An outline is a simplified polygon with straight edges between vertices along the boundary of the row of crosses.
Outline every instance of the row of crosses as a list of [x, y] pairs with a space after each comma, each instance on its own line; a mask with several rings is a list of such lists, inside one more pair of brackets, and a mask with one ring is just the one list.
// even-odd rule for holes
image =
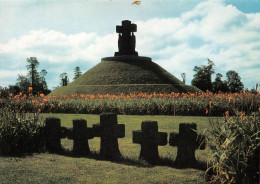
[[[100, 155], [104, 158], [112, 160], [119, 158], [121, 155], [118, 144], [118, 138], [125, 138], [125, 124], [118, 124], [117, 115], [112, 113], [104, 113], [100, 115], [100, 124], [94, 124], [92, 128], [88, 128], [86, 120], [81, 119], [73, 120], [73, 128], [69, 128], [61, 127], [60, 119], [56, 118], [46, 118], [45, 125], [46, 147], [49, 152], [56, 153], [61, 153], [62, 149], [61, 144], [61, 138], [66, 138], [74, 140], [73, 149], [73, 153], [78, 156], [84, 156], [90, 153], [88, 142], [89, 139], [93, 139], [95, 137], [100, 137]], [[195, 150], [199, 148], [201, 149], [205, 149], [205, 137], [196, 133], [197, 128], [195, 123], [181, 123], [179, 126], [179, 133], [171, 132], [169, 139], [169, 145], [178, 147], [177, 155], [175, 163], [187, 166], [193, 165], [196, 161], [195, 156]], [[157, 164], [159, 160], [158, 146], [164, 146], [168, 144], [167, 133], [158, 131], [158, 123], [155, 121], [143, 121], [141, 125], [141, 130], [133, 131], [132, 142], [142, 145], [139, 158], [145, 160], [151, 164]]]

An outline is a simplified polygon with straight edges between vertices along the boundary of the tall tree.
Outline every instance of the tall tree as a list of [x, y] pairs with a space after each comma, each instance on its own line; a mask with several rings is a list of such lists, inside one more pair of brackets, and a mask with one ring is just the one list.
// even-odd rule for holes
[[183, 73], [181, 75], [183, 79], [183, 82], [185, 85], [186, 81], [186, 75], [187, 74]]
[[215, 80], [212, 84], [213, 86], [213, 90], [211, 90], [215, 93], [218, 93], [219, 91], [224, 92], [228, 92], [229, 90], [227, 85], [227, 81], [222, 81], [222, 79], [220, 79], [224, 76], [222, 74], [218, 73], [217, 72]]
[[75, 66], [74, 73], [74, 79], [73, 77], [74, 80], [78, 78], [80, 76], [81, 76], [82, 73], [79, 66], [77, 66], [76, 68]]
[[226, 73], [227, 81], [227, 85], [228, 87], [230, 92], [232, 93], [236, 93], [242, 91], [244, 87], [243, 82], [242, 84], [241, 79], [237, 72], [236, 72], [232, 70], [231, 70]]
[[27, 66], [28, 73], [29, 71], [28, 75], [31, 85], [33, 89], [33, 93], [35, 94], [38, 90], [39, 84], [39, 75], [37, 71], [37, 66], [38, 68], [39, 63], [36, 57], [31, 57], [26, 59], [27, 63], [26, 68]]
[[211, 77], [214, 72], [215, 74], [214, 68], [213, 70], [214, 63], [209, 58], [208, 61], [208, 65], [202, 65], [201, 67], [195, 66], [193, 70], [194, 71], [195, 71], [194, 77], [192, 81], [192, 85], [197, 87], [203, 91], [207, 91], [207, 90], [211, 91], [212, 90], [212, 86]]
[[43, 92], [47, 91], [48, 89], [47, 83], [45, 77], [47, 75], [47, 71], [44, 69], [42, 69], [40, 73], [40, 79], [39, 77], [40, 80], [41, 88]]
[[65, 71], [64, 73], [60, 74], [61, 84], [61, 86], [67, 86], [69, 84], [69, 80], [68, 75]]

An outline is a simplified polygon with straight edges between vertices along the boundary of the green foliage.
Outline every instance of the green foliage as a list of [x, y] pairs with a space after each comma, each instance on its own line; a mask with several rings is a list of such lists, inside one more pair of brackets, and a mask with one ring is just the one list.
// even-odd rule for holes
[[16, 112], [7, 107], [5, 107], [0, 109], [0, 155], [17, 155], [25, 153], [37, 152], [42, 150], [44, 142], [42, 136], [41, 121], [37, 114], [30, 115], [25, 113], [20, 112]]
[[243, 82], [242, 84], [241, 79], [237, 72], [236, 72], [232, 70], [228, 71], [226, 74], [227, 80], [227, 84], [230, 92], [232, 93], [236, 93], [242, 91], [244, 87]]
[[67, 86], [69, 84], [69, 80], [68, 75], [65, 71], [64, 73], [60, 74], [60, 78], [61, 82], [60, 81], [61, 86]]
[[[47, 73], [48, 72], [44, 69], [39, 72], [37, 70], [38, 65], [39, 67], [39, 63], [36, 57], [31, 57], [26, 59], [27, 63], [27, 65], [26, 66], [28, 71], [27, 76], [24, 76], [19, 74], [17, 79], [16, 86], [20, 89], [15, 91], [23, 92], [28, 94], [29, 90], [28, 92], [29, 87], [32, 87], [32, 91], [34, 95], [38, 93], [41, 93], [46, 94], [50, 93], [50, 90], [48, 90], [47, 81], [46, 83], [45, 77]], [[13, 91], [12, 91], [9, 92], [16, 96], [17, 92]]]
[[232, 115], [242, 112], [247, 114], [250, 112], [257, 112], [260, 104], [260, 94], [240, 93], [242, 94], [210, 94], [212, 93], [204, 94], [182, 94], [178, 93], [164, 94], [154, 94], [138, 93], [140, 94], [120, 95], [83, 95], [61, 96], [33, 97], [21, 97], [3, 100], [0, 100], [0, 105], [5, 106], [9, 106], [15, 109], [22, 109], [27, 112], [36, 112], [39, 110], [46, 113], [52, 112], [53, 113], [70, 113], [93, 114], [98, 114], [104, 112], [113, 112], [118, 114], [159, 115], [177, 115], [216, 116], [223, 116], [227, 110], [231, 116]]
[[75, 66], [74, 73], [74, 79], [73, 77], [74, 80], [78, 78], [78, 77], [82, 75], [82, 73], [79, 66], [77, 66], [76, 68]]
[[213, 85], [213, 89], [212, 92], [216, 93], [220, 92], [218, 91], [224, 92], [224, 93], [229, 91], [227, 84], [227, 81], [222, 81], [221, 78], [223, 77], [222, 74], [218, 73], [216, 75], [215, 81], [211, 84]]
[[210, 152], [210, 157], [208, 161], [212, 166], [209, 170], [213, 171], [214, 175], [212, 176], [211, 180], [217, 183], [235, 183], [248, 184], [257, 183], [259, 180], [259, 174], [260, 137], [260, 114], [253, 116], [243, 117], [243, 114], [239, 117], [226, 118], [224, 122], [215, 121], [211, 121], [211, 128], [210, 134], [207, 140]]
[[197, 87], [203, 91], [206, 92], [207, 90], [212, 91], [212, 86], [211, 77], [214, 72], [213, 65], [214, 67], [214, 62], [208, 59], [208, 65], [204, 65], [200, 67], [196, 66], [194, 67], [193, 71], [195, 72], [194, 77], [192, 81], [192, 85]]
[[29, 88], [31, 85], [30, 81], [28, 80], [30, 79], [25, 76], [18, 74], [18, 76], [17, 80], [16, 85], [19, 86], [21, 92], [28, 93]]

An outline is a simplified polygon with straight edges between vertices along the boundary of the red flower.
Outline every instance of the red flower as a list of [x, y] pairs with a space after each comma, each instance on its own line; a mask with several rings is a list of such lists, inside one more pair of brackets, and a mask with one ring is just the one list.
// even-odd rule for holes
[[226, 117], [229, 117], [229, 111], [226, 111], [225, 113]]

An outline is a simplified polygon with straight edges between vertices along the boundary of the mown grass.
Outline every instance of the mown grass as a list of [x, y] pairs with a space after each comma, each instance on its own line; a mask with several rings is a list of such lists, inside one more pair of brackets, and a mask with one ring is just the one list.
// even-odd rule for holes
[[[161, 159], [160, 165], [152, 166], [138, 159], [140, 151], [140, 145], [132, 143], [132, 131], [141, 129], [141, 122], [145, 120], [151, 120], [158, 121], [159, 131], [167, 132], [178, 131], [178, 125], [182, 122], [196, 122], [199, 133], [209, 126], [208, 119], [204, 117], [174, 116], [138, 116], [118, 115], [118, 123], [125, 124], [126, 134], [125, 138], [119, 139], [119, 148], [123, 158], [115, 161], [109, 161], [103, 160], [98, 154], [100, 146], [100, 139], [96, 138], [89, 140], [89, 144], [92, 154], [85, 158], [78, 158], [70, 156], [69, 152], [63, 155], [51, 154], [45, 153], [22, 157], [0, 157], [0, 183], [86, 183], [206, 183], [204, 178], [207, 156], [207, 152], [203, 150], [196, 151], [196, 157], [200, 164], [194, 168], [179, 169], [175, 167], [173, 163], [178, 149], [168, 146], [159, 146], [159, 152]], [[86, 119], [89, 127], [99, 122], [99, 115], [65, 114], [42, 114], [43, 118], [51, 116], [60, 118], [63, 126], [72, 127], [72, 120], [78, 118]], [[72, 148], [73, 142], [67, 139], [63, 139], [62, 142], [63, 147], [69, 150]]]
[[128, 56], [123, 56], [122, 61], [104, 60], [89, 70], [67, 86], [58, 88], [51, 93], [51, 95], [62, 95], [85, 94], [116, 94], [125, 93], [127, 94], [135, 92], [135, 93], [142, 92], [151, 93], [155, 92], [159, 93], [182, 92], [186, 93], [189, 92], [201, 92], [197, 87], [191, 86], [186, 85], [174, 76], [165, 70], [157, 64], [151, 61], [147, 60], [143, 60], [142, 57]]

